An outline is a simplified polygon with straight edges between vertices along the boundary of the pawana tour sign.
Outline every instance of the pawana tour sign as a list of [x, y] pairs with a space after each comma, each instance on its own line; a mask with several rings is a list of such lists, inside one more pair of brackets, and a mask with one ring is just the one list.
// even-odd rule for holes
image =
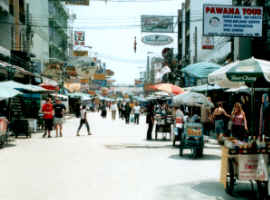
[[245, 7], [239, 6], [221, 5], [203, 4], [203, 36], [219, 36], [252, 37], [262, 37], [262, 31], [263, 7]]

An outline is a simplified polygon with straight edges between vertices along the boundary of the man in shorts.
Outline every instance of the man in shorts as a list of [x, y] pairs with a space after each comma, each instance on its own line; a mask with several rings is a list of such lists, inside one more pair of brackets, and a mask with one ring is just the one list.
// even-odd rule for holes
[[62, 125], [64, 121], [64, 113], [66, 110], [66, 108], [64, 104], [62, 104], [60, 99], [56, 99], [56, 103], [53, 105], [54, 111], [54, 123], [56, 131], [56, 137], [58, 137], [58, 133], [60, 132], [60, 137], [62, 137]]
[[43, 104], [42, 109], [43, 115], [44, 113], [43, 119], [44, 117], [45, 127], [45, 132], [42, 137], [46, 137], [47, 133], [48, 134], [48, 138], [52, 137], [51, 136], [51, 132], [53, 128], [53, 107], [52, 103], [51, 98], [47, 98], [45, 104]]

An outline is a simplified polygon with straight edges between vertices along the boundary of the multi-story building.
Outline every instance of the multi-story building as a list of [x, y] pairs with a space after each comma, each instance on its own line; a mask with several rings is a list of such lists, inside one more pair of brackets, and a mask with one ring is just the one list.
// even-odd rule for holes
[[58, 61], [63, 61], [63, 62], [67, 59], [68, 53], [68, 22], [69, 14], [67, 8], [66, 8], [64, 3], [59, 0], [50, 0], [48, 1], [49, 7], [49, 58], [51, 59], [55, 59]]
[[224, 1], [216, 0], [187, 0], [182, 4], [182, 8], [179, 11], [179, 15], [178, 19], [180, 24], [179, 25], [179, 34], [178, 39], [179, 43], [178, 47], [180, 63], [182, 63], [182, 67], [186, 66], [186, 65], [202, 61], [207, 61], [214, 60], [216, 61], [220, 59], [219, 57], [226, 57], [230, 52], [230, 44], [228, 38], [220, 37], [214, 37], [210, 38], [213, 42], [214, 48], [210, 50], [202, 48], [203, 38], [203, 4], [218, 4], [231, 5], [233, 0], [222, 0]]
[[32, 68], [33, 72], [39, 73], [40, 74], [43, 70], [44, 63], [48, 61], [49, 55], [49, 31], [48, 27], [49, 23], [48, 21], [49, 17], [48, 6], [48, 1], [40, 0], [27, 0], [29, 4], [29, 8], [31, 24], [31, 40], [30, 52], [34, 57], [31, 58], [33, 64]]

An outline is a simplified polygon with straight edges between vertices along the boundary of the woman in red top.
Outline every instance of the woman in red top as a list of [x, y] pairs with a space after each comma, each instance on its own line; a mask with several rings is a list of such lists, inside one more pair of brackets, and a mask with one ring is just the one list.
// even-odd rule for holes
[[42, 109], [43, 115], [44, 113], [43, 119], [44, 117], [45, 127], [45, 134], [44, 132], [43, 136], [44, 138], [47, 134], [48, 132], [48, 136], [50, 139], [51, 135], [51, 132], [53, 128], [53, 116], [54, 114], [53, 105], [50, 98], [47, 98], [45, 104], [43, 104]]
[[245, 113], [242, 108], [241, 104], [237, 102], [237, 103], [234, 104], [234, 107], [231, 115], [232, 121], [232, 136], [240, 140], [244, 140], [247, 137], [246, 132], [247, 130], [248, 132], [247, 122], [246, 118]]

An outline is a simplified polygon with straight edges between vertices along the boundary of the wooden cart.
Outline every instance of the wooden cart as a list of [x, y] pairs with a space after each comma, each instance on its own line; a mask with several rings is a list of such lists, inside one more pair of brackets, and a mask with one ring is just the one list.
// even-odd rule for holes
[[234, 186], [236, 185], [237, 181], [249, 181], [251, 184], [252, 190], [254, 190], [254, 183], [256, 183], [258, 192], [256, 193], [259, 200], [264, 200], [268, 199], [268, 169], [267, 167], [269, 160], [270, 149], [265, 148], [261, 149], [230, 149], [226, 147], [222, 147], [221, 174], [220, 178], [220, 182], [224, 185], [225, 190], [228, 194], [232, 195], [234, 190]]

